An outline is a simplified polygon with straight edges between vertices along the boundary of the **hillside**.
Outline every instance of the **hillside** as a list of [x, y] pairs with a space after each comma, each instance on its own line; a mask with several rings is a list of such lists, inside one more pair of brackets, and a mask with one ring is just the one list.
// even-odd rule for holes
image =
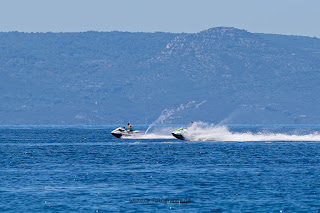
[[72, 33], [22, 33], [16, 32], [0, 33], [0, 124], [110, 124], [130, 122], [145, 124], [155, 121], [163, 110], [167, 109], [173, 115], [164, 122], [175, 123], [183, 123], [192, 120], [199, 120], [217, 123], [222, 122], [243, 124], [268, 123], [320, 123], [320, 105], [319, 101], [320, 81], [320, 39], [310, 37], [257, 34], [238, 29], [221, 27], [209, 29], [195, 34], [100, 32]]

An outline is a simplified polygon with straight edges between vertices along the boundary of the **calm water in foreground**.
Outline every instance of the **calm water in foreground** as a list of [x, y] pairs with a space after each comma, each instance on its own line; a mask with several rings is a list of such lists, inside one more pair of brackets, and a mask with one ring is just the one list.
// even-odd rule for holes
[[[163, 139], [155, 137], [151, 139], [115, 139], [109, 132], [117, 126], [19, 126], [1, 126], [0, 134], [0, 212], [142, 212], [159, 211], [194, 212], [320, 212], [320, 142], [291, 141], [255, 142], [187, 142], [174, 139]], [[239, 127], [238, 131], [258, 131], [254, 127], [248, 127], [244, 130]], [[287, 132], [286, 128], [281, 127], [278, 131]], [[320, 129], [319, 126], [310, 129]]]

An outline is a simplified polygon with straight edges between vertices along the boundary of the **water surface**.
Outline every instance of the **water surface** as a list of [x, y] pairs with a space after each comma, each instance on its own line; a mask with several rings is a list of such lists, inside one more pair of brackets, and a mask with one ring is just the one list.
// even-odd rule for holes
[[[0, 126], [0, 212], [144, 212], [173, 210], [177, 212], [221, 212], [225, 211], [244, 212], [318, 212], [320, 208], [320, 143], [316, 141], [263, 141], [227, 142], [223, 141], [209, 142], [180, 141], [172, 138], [134, 139], [117, 139], [108, 133], [117, 126]], [[239, 127], [232, 130], [245, 133], [249, 131], [253, 133], [259, 132], [256, 126]], [[287, 134], [292, 131], [292, 127], [279, 127], [271, 126], [268, 130]], [[312, 134], [319, 129], [319, 126], [294, 127]], [[188, 203], [178, 202], [170, 203], [170, 198]]]

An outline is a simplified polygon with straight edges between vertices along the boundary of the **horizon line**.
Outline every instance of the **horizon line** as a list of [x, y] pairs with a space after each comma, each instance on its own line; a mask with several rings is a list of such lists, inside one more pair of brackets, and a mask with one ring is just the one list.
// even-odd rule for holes
[[268, 32], [269, 33], [263, 32], [252, 32], [245, 29], [238, 28], [236, 27], [223, 26], [220, 26], [216, 27], [212, 27], [196, 32], [179, 32], [159, 31], [127, 31], [115, 30], [109, 31], [97, 30], [93, 30], [73, 31], [21, 31], [17, 30], [5, 31], [0, 31], [0, 33], [16, 33], [37, 34], [43, 34], [50, 33], [54, 34], [71, 33], [88, 33], [92, 32], [99, 33], [141, 33], [152, 34], [159, 33], [178, 34], [198, 34], [211, 29], [225, 28], [230, 29], [235, 29], [241, 31], [245, 31], [252, 34], [261, 34], [272, 35], [289, 36], [306, 37], [311, 38], [315, 38], [320, 39], [320, 37], [307, 35], [291, 34], [272, 33]]

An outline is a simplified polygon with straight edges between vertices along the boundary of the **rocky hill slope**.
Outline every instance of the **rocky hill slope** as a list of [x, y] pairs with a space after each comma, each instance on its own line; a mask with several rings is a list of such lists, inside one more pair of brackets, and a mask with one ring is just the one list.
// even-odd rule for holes
[[244, 123], [248, 124], [261, 123], [320, 123], [320, 39], [310, 37], [257, 34], [238, 29], [221, 27], [209, 29], [195, 34], [100, 32], [72, 33], [22, 33], [16, 32], [0, 33], [0, 124], [112, 124], [129, 122], [136, 123], [151, 123], [162, 113], [169, 116], [164, 122], [173, 123], [183, 123], [192, 120], [199, 120], [216, 123]]

